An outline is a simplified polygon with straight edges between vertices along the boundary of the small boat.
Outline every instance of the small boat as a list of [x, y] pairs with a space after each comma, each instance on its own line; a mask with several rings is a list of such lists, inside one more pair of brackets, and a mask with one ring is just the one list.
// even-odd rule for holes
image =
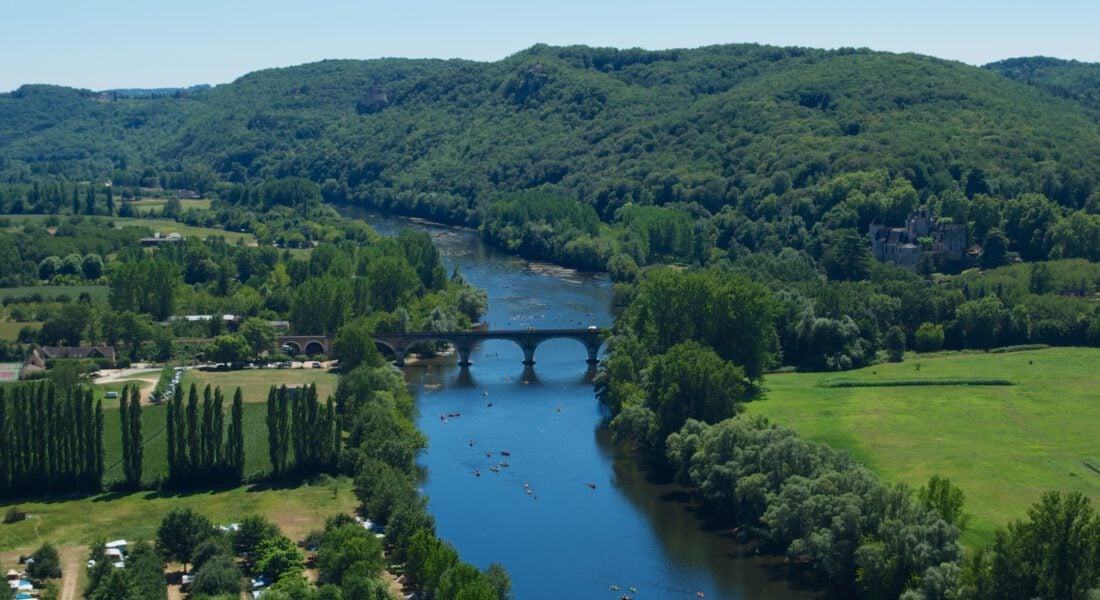
[[495, 473], [500, 471], [500, 468], [494, 465], [493, 465], [489, 467], [490, 471], [494, 472]]
[[620, 589], [618, 585], [614, 584], [610, 586], [610, 589], [613, 591], [617, 591]]
[[631, 593], [637, 593], [637, 591], [638, 591], [636, 587], [631, 586], [630, 589]]
[[506, 457], [510, 456], [510, 452], [508, 451], [503, 450], [499, 452], [501, 455]]
[[701, 591], [699, 591], [695, 593], [698, 598], [703, 598], [705, 597], [705, 593]]
[[502, 461], [498, 464], [502, 467], [506, 468], [510, 466], [509, 463]]
[[490, 457], [492, 456], [492, 452], [487, 452], [485, 453], [486, 457]]
[[481, 475], [479, 470], [475, 470], [475, 477], [480, 477], [480, 475]]
[[534, 493], [533, 492], [530, 488], [526, 488], [526, 494], [530, 495]]
[[469, 446], [472, 447], [475, 445], [475, 441], [474, 440], [470, 440], [469, 442]]
[[598, 485], [594, 482], [590, 482], [586, 484], [589, 488], [595, 490], [597, 486]]

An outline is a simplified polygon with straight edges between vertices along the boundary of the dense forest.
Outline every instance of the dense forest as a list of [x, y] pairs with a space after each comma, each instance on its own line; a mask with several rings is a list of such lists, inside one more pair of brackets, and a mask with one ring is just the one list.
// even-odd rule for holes
[[[480, 207], [504, 193], [538, 188], [592, 205], [606, 221], [624, 204], [694, 203], [715, 214], [727, 206], [751, 219], [778, 214], [800, 217], [809, 229], [838, 200], [821, 193], [828, 182], [843, 174], [886, 170], [886, 193], [895, 178], [907, 180], [922, 200], [951, 191], [1013, 197], [1029, 192], [1041, 193], [1063, 207], [1082, 208], [1095, 190], [1100, 130], [1092, 113], [1073, 100], [1052, 99], [1050, 93], [986, 70], [928, 57], [845, 49], [833, 51], [751, 45], [733, 45], [659, 52], [537, 45], [495, 63], [425, 60], [330, 61], [251, 73], [228, 85], [171, 96], [136, 98], [34, 84], [0, 96], [0, 172], [8, 183], [28, 183], [37, 176], [67, 177], [71, 180], [110, 179], [117, 184], [210, 190], [217, 181], [242, 182], [296, 175], [321, 183], [327, 200], [363, 203], [454, 220], [476, 221]], [[1047, 68], [1026, 81], [1052, 81], [1075, 93], [1085, 93], [1087, 77]]]

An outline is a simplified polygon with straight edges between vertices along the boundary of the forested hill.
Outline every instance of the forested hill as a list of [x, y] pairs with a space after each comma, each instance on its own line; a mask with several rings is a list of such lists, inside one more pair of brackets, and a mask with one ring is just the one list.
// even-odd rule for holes
[[847, 172], [881, 173], [862, 192], [885, 192], [901, 178], [909, 181], [922, 200], [952, 190], [1010, 198], [1036, 191], [1066, 207], [1082, 208], [1100, 184], [1100, 125], [1084, 105], [985, 69], [918, 55], [734, 45], [667, 51], [624, 50], [537, 45], [498, 62], [387, 59], [367, 61], [329, 61], [251, 73], [230, 84], [166, 97], [129, 98], [52, 86], [30, 85], [0, 96], [0, 177], [14, 184], [47, 175], [79, 180], [113, 179], [119, 185], [171, 181], [171, 187], [211, 188], [216, 181], [245, 182], [297, 174], [321, 183], [327, 200], [367, 203], [449, 219], [474, 219], [476, 206], [507, 192], [536, 188], [593, 205], [605, 221], [624, 203], [698, 203], [695, 209], [715, 213], [728, 204], [751, 220], [796, 215], [808, 229], [840, 200], [829, 183]]
[[983, 67], [1015, 80], [1034, 85], [1052, 94], [1078, 101], [1090, 108], [1100, 110], [1100, 63], [1089, 63], [1040, 56], [1036, 57], [1014, 58], [988, 64]]

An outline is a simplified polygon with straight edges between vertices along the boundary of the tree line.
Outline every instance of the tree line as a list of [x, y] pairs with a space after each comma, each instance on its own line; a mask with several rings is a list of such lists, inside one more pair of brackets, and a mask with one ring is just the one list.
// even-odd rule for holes
[[92, 388], [78, 387], [60, 388], [49, 381], [0, 387], [0, 437], [4, 442], [0, 447], [0, 497], [14, 497], [73, 492], [94, 492], [101, 490], [104, 467], [103, 416], [102, 401], [95, 401]]
[[[332, 472], [337, 468], [342, 439], [333, 398], [329, 397], [323, 406], [317, 397], [316, 384], [299, 388], [288, 388], [284, 385], [270, 388], [267, 401], [267, 415], [268, 445], [273, 477], [278, 478], [293, 474], [304, 476], [322, 472]], [[291, 462], [291, 450], [293, 450], [293, 462]]]
[[173, 487], [196, 487], [239, 484], [244, 478], [244, 457], [243, 398], [239, 387], [235, 392], [230, 413], [230, 422], [227, 432], [224, 421], [224, 400], [220, 387], [205, 386], [200, 407], [198, 385], [191, 383], [185, 405], [181, 394], [176, 394], [167, 401], [166, 421], [168, 473], [168, 483]]

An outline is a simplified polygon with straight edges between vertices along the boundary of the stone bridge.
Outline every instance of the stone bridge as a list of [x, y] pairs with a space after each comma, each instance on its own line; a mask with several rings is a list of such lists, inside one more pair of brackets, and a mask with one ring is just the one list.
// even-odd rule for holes
[[585, 346], [587, 353], [587, 364], [596, 365], [599, 350], [603, 342], [603, 331], [594, 327], [584, 329], [547, 329], [470, 331], [460, 332], [425, 332], [382, 334], [375, 334], [374, 338], [377, 343], [390, 349], [396, 355], [396, 366], [405, 366], [405, 355], [409, 347], [418, 342], [442, 341], [453, 345], [458, 354], [459, 366], [467, 367], [472, 364], [469, 359], [472, 349], [481, 341], [499, 339], [512, 341], [524, 351], [523, 365], [530, 366], [535, 364], [534, 355], [536, 348], [545, 340], [563, 338], [576, 340]]
[[318, 335], [294, 335], [292, 336], [277, 336], [277, 343], [279, 348], [285, 348], [289, 347], [290, 351], [285, 353], [291, 356], [296, 356], [302, 354], [307, 355], [311, 357], [320, 354], [330, 357], [334, 357], [333, 350], [334, 337], [330, 336]]

